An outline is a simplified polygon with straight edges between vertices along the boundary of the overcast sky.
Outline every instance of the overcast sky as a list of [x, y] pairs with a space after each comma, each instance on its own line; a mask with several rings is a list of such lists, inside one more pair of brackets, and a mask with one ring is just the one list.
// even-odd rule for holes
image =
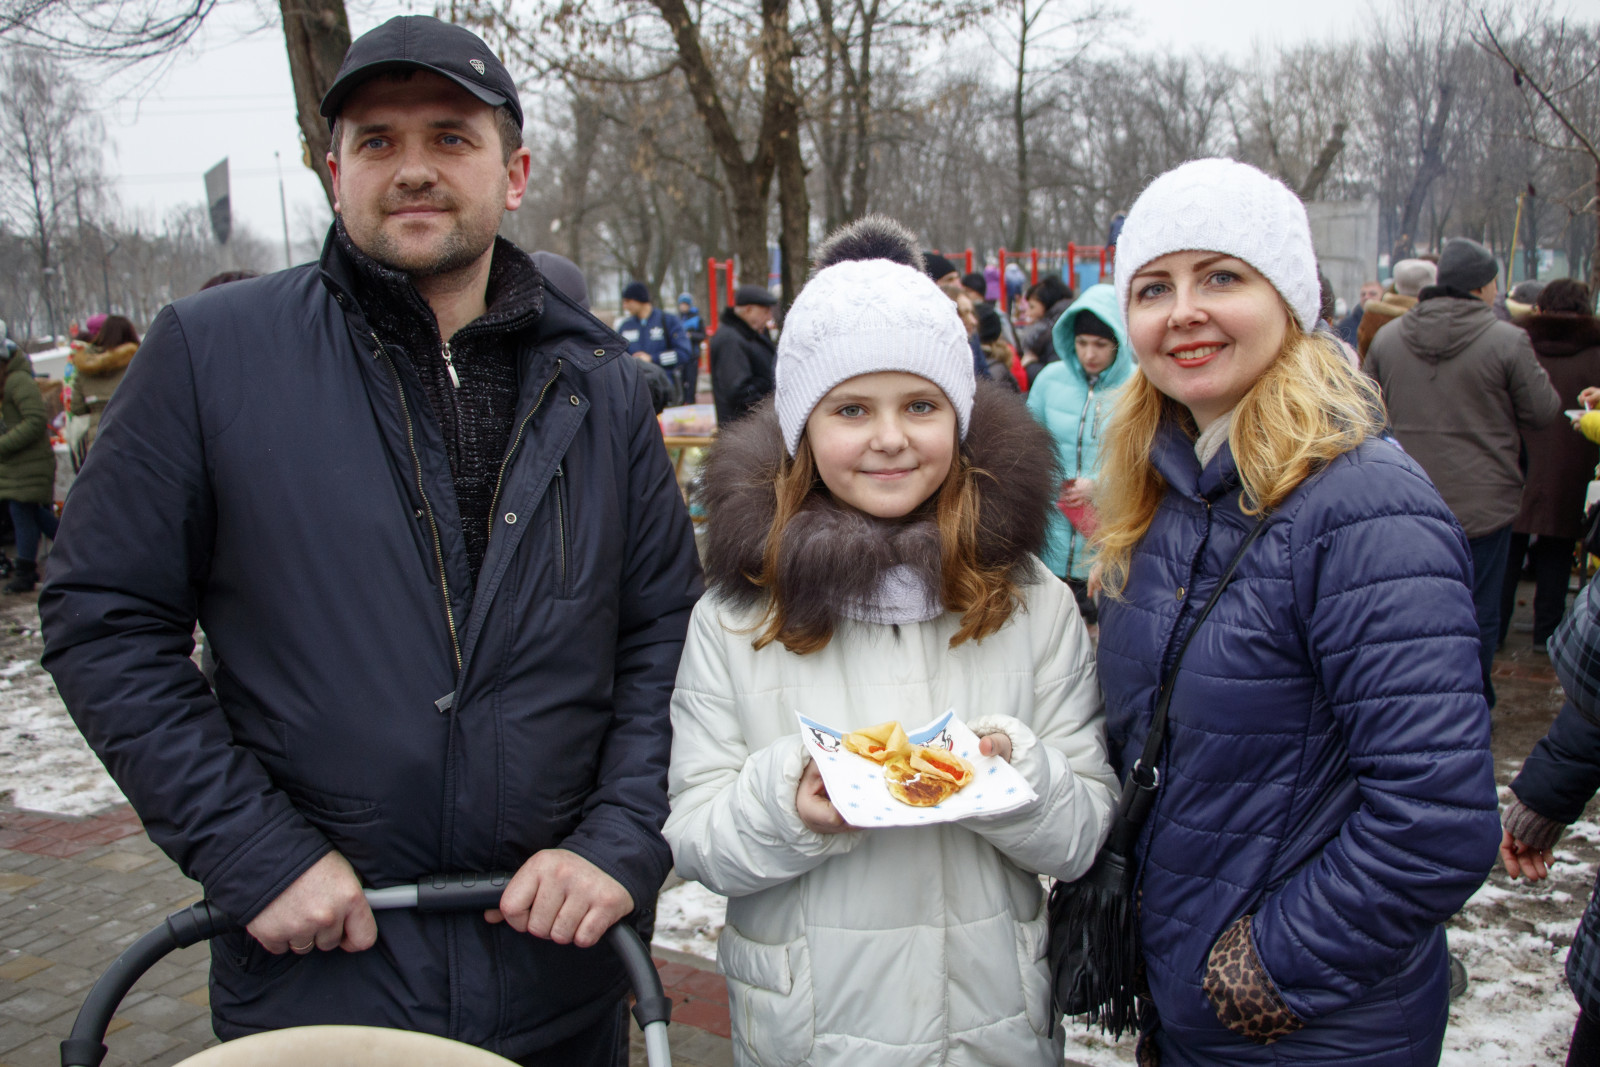
[[[292, 240], [302, 243], [327, 213], [319, 182], [303, 165], [282, 32], [274, 25], [264, 29], [252, 3], [220, 4], [189, 53], [135, 92], [126, 84], [106, 86], [104, 116], [113, 153], [108, 162], [122, 204], [154, 222], [174, 205], [204, 203], [202, 173], [224, 157], [230, 158], [234, 218], [281, 249], [283, 226], [275, 151], [280, 159]], [[1309, 39], [1345, 38], [1371, 18], [1366, 1], [1313, 5], [1286, 0], [1133, 0], [1127, 40], [1152, 49], [1243, 56], [1255, 45], [1289, 45]], [[434, 5], [395, 0], [352, 0], [349, 12], [355, 36], [395, 14], [432, 11]], [[1570, 0], [1571, 10], [1600, 9], [1600, 0]]]

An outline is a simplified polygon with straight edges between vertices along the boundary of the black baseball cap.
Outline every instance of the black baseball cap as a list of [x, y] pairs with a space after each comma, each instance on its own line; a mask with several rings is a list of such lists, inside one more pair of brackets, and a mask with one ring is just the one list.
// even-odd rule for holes
[[348, 95], [371, 77], [393, 70], [424, 69], [449, 79], [491, 107], [509, 106], [520, 128], [524, 120], [515, 82], [485, 42], [470, 30], [427, 15], [396, 16], [354, 40], [348, 49], [335, 80], [321, 101], [320, 112], [331, 125]]

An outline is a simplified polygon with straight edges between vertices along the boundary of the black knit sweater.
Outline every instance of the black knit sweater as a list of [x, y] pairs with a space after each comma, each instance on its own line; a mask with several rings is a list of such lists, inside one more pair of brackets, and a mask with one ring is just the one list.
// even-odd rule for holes
[[355, 295], [369, 323], [389, 350], [409, 360], [419, 376], [429, 411], [441, 430], [454, 483], [455, 497], [474, 584], [486, 554], [491, 524], [489, 512], [511, 434], [520, 390], [516, 340], [520, 334], [534, 327], [543, 305], [543, 279], [528, 256], [510, 242], [497, 238], [486, 288], [487, 313], [458, 330], [450, 340], [451, 357], [460, 385], [451, 382], [436, 317], [405, 274], [382, 267], [353, 244], [339, 221], [336, 240], [354, 267]]

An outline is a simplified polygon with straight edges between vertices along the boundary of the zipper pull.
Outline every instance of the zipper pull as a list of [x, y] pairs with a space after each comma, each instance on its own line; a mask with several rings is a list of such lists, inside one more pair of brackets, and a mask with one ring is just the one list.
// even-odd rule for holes
[[449, 341], [444, 340], [441, 347], [442, 356], [446, 366], [453, 388], [459, 389], [460, 383], [456, 370], [454, 366]]

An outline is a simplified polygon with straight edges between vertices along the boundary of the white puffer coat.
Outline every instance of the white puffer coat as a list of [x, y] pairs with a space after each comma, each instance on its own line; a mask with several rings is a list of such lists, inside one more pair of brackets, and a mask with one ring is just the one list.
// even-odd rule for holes
[[[1032, 556], [1017, 561], [1026, 606], [990, 638], [949, 648], [960, 621], [954, 614], [900, 627], [841, 620], [822, 651], [798, 656], [776, 642], [757, 652], [752, 645], [761, 607], [716, 592], [695, 608], [672, 703], [671, 815], [664, 830], [680, 873], [730, 897], [718, 960], [728, 981], [736, 1063], [766, 1065], [1060, 1064], [1061, 1029], [1051, 1039], [1043, 891], [1038, 873], [1071, 880], [1087, 869], [1108, 828], [1115, 780], [1109, 765], [1093, 650], [1070, 591]], [[821, 835], [804, 828], [794, 802], [805, 761], [795, 712], [849, 731], [894, 718], [914, 727], [951, 708], [978, 732], [1002, 731], [1013, 740], [1013, 763], [1039, 796], [1021, 811], [959, 824]], [[707, 563], [715, 584], [720, 566], [714, 552]]]

